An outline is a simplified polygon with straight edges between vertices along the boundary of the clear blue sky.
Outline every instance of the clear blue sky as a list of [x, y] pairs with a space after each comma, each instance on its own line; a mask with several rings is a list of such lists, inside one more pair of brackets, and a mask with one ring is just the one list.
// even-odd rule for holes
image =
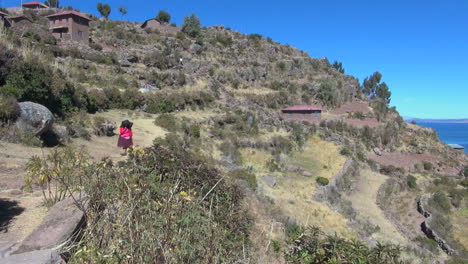
[[[162, 8], [170, 13], [177, 24], [182, 22], [184, 16], [195, 13], [200, 17], [204, 26], [223, 25], [244, 33], [259, 33], [282, 43], [291, 45], [306, 51], [313, 57], [328, 57], [330, 61], [337, 60], [343, 62], [346, 72], [355, 76], [361, 80], [375, 71], [380, 71], [392, 92], [392, 105], [396, 106], [402, 115], [424, 118], [468, 118], [468, 0], [406, 0], [368, 1], [330, 0], [326, 1], [304, 0], [279, 1], [275, 0], [241, 0], [233, 1], [215, 0], [179, 1], [108, 0], [102, 2], [110, 4], [113, 9], [111, 19], [122, 19], [117, 10], [119, 6], [126, 6], [129, 12], [125, 19], [132, 21], [143, 21], [154, 16]], [[83, 11], [97, 15], [96, 6], [97, 1], [87, 0], [62, 0], [61, 5], [71, 5]], [[3, 0], [4, 5], [19, 2], [18, 0]]]

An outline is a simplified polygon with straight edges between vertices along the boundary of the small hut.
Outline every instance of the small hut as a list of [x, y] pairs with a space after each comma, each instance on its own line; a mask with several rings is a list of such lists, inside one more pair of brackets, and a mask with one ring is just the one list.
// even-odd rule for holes
[[40, 2], [36, 1], [32, 1], [30, 2], [22, 3], [22, 7], [24, 8], [31, 9], [45, 9], [50, 7]]
[[295, 105], [297, 106], [293, 106], [282, 109], [282, 115], [285, 120], [307, 121], [314, 122], [319, 122], [321, 119], [322, 107], [320, 106], [308, 105]]

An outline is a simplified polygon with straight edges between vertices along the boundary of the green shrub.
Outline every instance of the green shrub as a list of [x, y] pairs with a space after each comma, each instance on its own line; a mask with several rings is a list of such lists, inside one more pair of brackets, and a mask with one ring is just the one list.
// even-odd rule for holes
[[92, 42], [89, 44], [91, 48], [97, 51], [102, 51], [103, 49], [103, 47], [97, 43], [93, 42]]
[[316, 181], [319, 185], [325, 186], [329, 184], [329, 180], [326, 178], [322, 177], [318, 177], [317, 176]]
[[430, 209], [445, 213], [450, 213], [450, 211], [452, 207], [449, 199], [446, 195], [445, 193], [439, 191], [435, 193], [434, 193], [432, 197], [429, 199], [428, 204], [430, 208]]
[[434, 253], [438, 254], [439, 252], [439, 246], [436, 241], [433, 240], [426, 237], [420, 236], [418, 236], [417, 235], [416, 240], [420, 246]]
[[179, 125], [177, 120], [175, 116], [171, 114], [165, 113], [166, 114], [162, 114], [157, 117], [154, 123], [158, 126], [162, 127], [166, 129], [171, 132], [174, 132], [178, 130], [179, 129]]
[[171, 15], [167, 12], [163, 10], [160, 10], [158, 14], [155, 19], [160, 22], [165, 24], [169, 23], [171, 19]]
[[408, 175], [407, 178], [407, 185], [410, 189], [414, 189], [417, 188], [417, 182], [416, 184], [417, 180], [416, 177], [415, 177], [412, 175]]
[[424, 170], [429, 171], [431, 171], [433, 168], [433, 164], [431, 162], [423, 161], [423, 166]]
[[226, 33], [217, 33], [215, 36], [215, 41], [219, 43], [223, 46], [225, 47], [229, 47], [233, 44], [233, 40], [230, 34]]
[[257, 188], [257, 183], [255, 174], [252, 173], [244, 169], [239, 169], [229, 172], [229, 175], [234, 179], [241, 179], [245, 181], [251, 190], [256, 190]]
[[401, 248], [390, 244], [386, 245], [379, 243], [373, 248], [369, 248], [362, 242], [358, 240], [348, 240], [341, 238], [336, 235], [327, 235], [316, 227], [310, 227], [304, 228], [296, 226], [292, 231], [288, 232], [288, 250], [284, 253], [287, 263], [309, 263], [316, 264], [321, 263], [325, 264], [342, 263], [355, 263], [372, 264], [376, 263], [395, 264], [401, 263], [400, 256]]
[[284, 62], [282, 61], [277, 63], [277, 68], [282, 72], [284, 72], [286, 70], [286, 66]]
[[200, 34], [201, 30], [201, 23], [199, 18], [194, 14], [191, 15], [186, 17], [185, 16], [182, 26], [182, 31], [192, 37], [196, 37]]
[[193, 158], [193, 154], [179, 149], [173, 149], [168, 146], [159, 144], [147, 149], [132, 148], [129, 152], [129, 159], [114, 165], [109, 159], [88, 165], [82, 173], [76, 173], [75, 180], [84, 184], [80, 188], [87, 194], [88, 202], [86, 209], [87, 223], [91, 228], [86, 229], [76, 250], [71, 257], [71, 263], [124, 263], [128, 262], [141, 263], [165, 262], [170, 263], [232, 263], [243, 257], [243, 250], [249, 250], [249, 226], [251, 222], [242, 206], [243, 197], [242, 192], [236, 185], [232, 185], [215, 169], [207, 165], [204, 161]]
[[2, 123], [8, 123], [13, 122], [20, 116], [21, 112], [18, 103], [15, 98], [11, 97], [4, 96], [0, 94], [0, 127]]
[[341, 149], [340, 154], [346, 156], [351, 156], [352, 154], [349, 148], [345, 147]]
[[463, 179], [461, 182], [460, 180], [460, 185], [462, 185], [464, 187], [468, 188], [468, 178]]
[[82, 138], [86, 140], [90, 140], [91, 138], [91, 134], [89, 130], [91, 122], [87, 114], [82, 112], [78, 112], [80, 113], [75, 113], [70, 116], [66, 118], [64, 123], [67, 128], [69, 133], [71, 137], [76, 138]]

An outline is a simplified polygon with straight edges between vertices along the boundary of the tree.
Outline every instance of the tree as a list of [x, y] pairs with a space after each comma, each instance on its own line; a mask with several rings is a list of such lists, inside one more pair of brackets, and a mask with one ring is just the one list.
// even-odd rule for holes
[[111, 7], [107, 4], [103, 4], [99, 2], [97, 5], [97, 9], [103, 18], [107, 19], [111, 12]]
[[201, 26], [200, 27], [201, 24], [200, 19], [194, 14], [191, 15], [186, 17], [185, 16], [182, 26], [182, 31], [192, 37], [195, 37], [199, 35], [200, 34]]
[[381, 83], [382, 76], [379, 72], [375, 72], [373, 75], [365, 79], [363, 83], [363, 87], [362, 88], [365, 95], [372, 99], [377, 98], [377, 99], [381, 99], [384, 103], [388, 105], [390, 102], [391, 93], [386, 83], [385, 82]]
[[119, 7], [118, 11], [120, 12], [122, 16], [123, 16], [127, 15], [128, 11], [127, 11], [126, 7], [122, 7], [124, 6], [120, 7]]
[[339, 71], [341, 73], [345, 73], [345, 71], [343, 67], [342, 62], [335, 61], [332, 66], [333, 67]]
[[44, 2], [45, 4], [46, 5], [50, 7], [58, 8], [59, 6], [59, 0], [48, 0]]
[[169, 23], [171, 18], [171, 15], [167, 12], [163, 10], [160, 10], [156, 18], [155, 19], [159, 21], [161, 23]]

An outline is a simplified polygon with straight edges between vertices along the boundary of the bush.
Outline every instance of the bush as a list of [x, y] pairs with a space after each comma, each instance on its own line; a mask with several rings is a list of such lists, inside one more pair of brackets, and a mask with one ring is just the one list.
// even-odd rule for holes
[[296, 226], [295, 228], [288, 232], [288, 248], [285, 253], [286, 263], [307, 263], [316, 264], [321, 263], [325, 264], [340, 263], [355, 263], [372, 264], [376, 263], [395, 264], [401, 263], [400, 258], [401, 250], [399, 246], [389, 245], [384, 245], [378, 242], [374, 248], [370, 248], [358, 240], [348, 240], [341, 238], [336, 235], [327, 235], [316, 227], [310, 227], [304, 228]]
[[199, 18], [194, 14], [191, 15], [186, 17], [185, 16], [182, 26], [182, 31], [192, 37], [196, 37], [200, 34], [201, 30], [201, 23]]
[[407, 178], [407, 185], [410, 189], [414, 189], [417, 188], [417, 182], [416, 184], [417, 180], [416, 177], [415, 177], [412, 175], [408, 175]]
[[[461, 182], [460, 180], [460, 185], [461, 185], [466, 188], [468, 188], [468, 178], [463, 179]], [[465, 175], [467, 175], [466, 173]]]
[[329, 184], [329, 180], [327, 178], [321, 177], [317, 177], [316, 182], [320, 185], [325, 186]]
[[426, 237], [420, 236], [418, 236], [417, 235], [416, 240], [421, 247], [426, 249], [434, 253], [438, 254], [439, 252], [439, 246], [436, 241], [433, 240]]
[[340, 154], [346, 156], [351, 156], [352, 154], [349, 148], [345, 147], [341, 149]]
[[450, 213], [450, 211], [452, 207], [449, 198], [442, 192], [438, 191], [429, 199], [428, 204], [431, 210], [435, 210], [446, 214]]
[[166, 24], [170, 22], [171, 16], [169, 13], [163, 10], [160, 10], [158, 14], [155, 19], [161, 23], [166, 23]]
[[251, 222], [242, 206], [243, 197], [242, 192], [236, 185], [229, 184], [216, 169], [206, 165], [204, 161], [194, 159], [193, 154], [182, 150], [174, 150], [165, 145], [158, 144], [148, 149], [133, 148], [129, 153], [129, 159], [114, 165], [109, 159], [88, 165], [82, 173], [76, 173], [76, 180], [83, 183], [81, 187], [88, 197], [89, 202], [86, 211], [87, 225], [78, 249], [71, 257], [71, 263], [213, 263], [218, 261], [222, 263], [232, 263], [243, 257], [243, 249], [248, 249], [248, 228]]
[[21, 113], [20, 108], [15, 98], [4, 96], [0, 94], [0, 127], [2, 123], [4, 123], [9, 124], [7, 123], [13, 122], [19, 117]]
[[424, 170], [429, 171], [431, 171], [433, 168], [433, 164], [431, 162], [423, 161], [423, 166]]
[[251, 190], [256, 190], [257, 188], [257, 183], [255, 174], [252, 173], [244, 169], [239, 169], [229, 172], [229, 175], [234, 179], [241, 179], [245, 181]]
[[171, 114], [165, 113], [166, 114], [162, 114], [157, 117], [154, 123], [158, 126], [162, 127], [166, 129], [171, 132], [174, 132], [178, 130], [179, 129], [179, 125], [177, 120], [175, 116]]

